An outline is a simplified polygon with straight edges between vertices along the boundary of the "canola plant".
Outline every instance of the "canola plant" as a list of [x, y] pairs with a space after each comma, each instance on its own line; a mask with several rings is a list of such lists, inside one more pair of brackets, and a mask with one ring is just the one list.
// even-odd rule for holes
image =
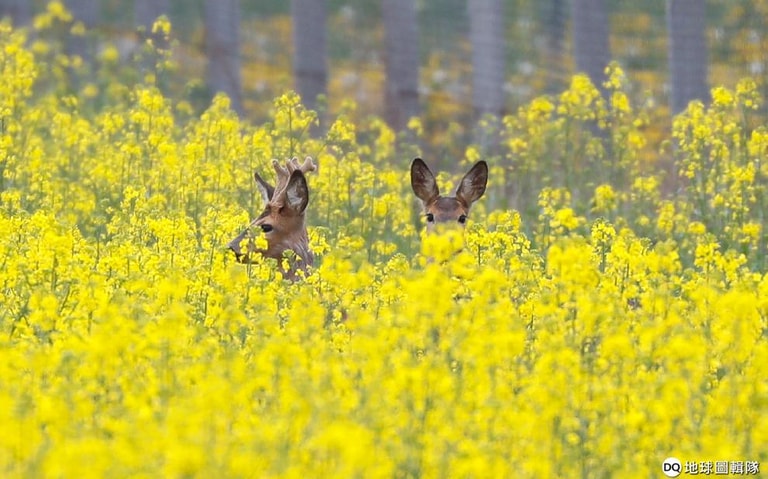
[[[560, 96], [539, 98], [502, 121], [503, 154], [486, 159], [481, 145], [467, 145], [461, 169], [482, 157], [491, 165], [488, 194], [474, 206], [466, 230], [426, 235], [407, 176], [421, 126], [414, 118], [408, 137], [398, 136], [377, 118], [354, 122], [341, 113], [320, 139], [308, 134], [315, 117], [292, 92], [275, 99], [270, 120], [254, 125], [237, 119], [221, 96], [201, 115], [191, 114], [189, 103], [165, 96], [150, 74], [132, 86], [98, 76], [78, 93], [64, 94], [65, 60], [47, 44], [4, 26], [0, 30], [0, 291], [0, 476], [10, 477], [659, 477], [663, 459], [678, 456], [689, 469], [717, 461], [752, 472], [768, 460], [768, 279], [764, 259], [768, 130], [750, 119], [762, 101], [753, 82], [744, 79], [735, 89], [715, 88], [712, 106], [694, 104], [676, 119], [669, 140], [684, 188], [673, 196], [662, 193], [662, 180], [642, 165], [646, 114], [630, 107], [621, 70], [612, 65], [606, 100], [581, 76]], [[240, 265], [224, 246], [261, 208], [251, 172], [268, 171], [271, 158], [316, 157], [319, 171], [307, 174], [311, 198], [306, 217], [316, 264], [303, 281], [282, 280], [275, 259]], [[449, 175], [440, 175], [441, 190], [453, 186]], [[102, 60], [108, 68], [114, 53], [107, 49]], [[508, 204], [508, 190], [524, 196]]]

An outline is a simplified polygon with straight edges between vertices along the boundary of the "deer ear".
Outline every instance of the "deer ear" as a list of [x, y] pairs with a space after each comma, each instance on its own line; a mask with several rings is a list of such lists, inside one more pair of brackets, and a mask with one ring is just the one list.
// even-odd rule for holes
[[412, 163], [411, 168], [411, 185], [413, 190], [416, 195], [425, 205], [435, 200], [439, 195], [439, 189], [435, 178], [433, 174], [421, 158], [415, 158]]
[[285, 191], [285, 207], [292, 211], [295, 214], [302, 214], [308, 205], [309, 197], [308, 186], [305, 178], [302, 172], [296, 169], [291, 175]]
[[274, 187], [267, 182], [256, 172], [254, 172], [254, 178], [256, 182], [262, 197], [265, 204], [270, 201], [274, 193]]
[[456, 198], [463, 203], [468, 208], [484, 194], [486, 188], [488, 176], [488, 167], [486, 161], [478, 161], [462, 179], [456, 193]]

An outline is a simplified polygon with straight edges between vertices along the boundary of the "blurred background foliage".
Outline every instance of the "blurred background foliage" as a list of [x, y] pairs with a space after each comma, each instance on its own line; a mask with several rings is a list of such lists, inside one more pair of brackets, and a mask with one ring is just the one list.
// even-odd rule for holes
[[[496, 66], [503, 71], [503, 100], [495, 114], [510, 114], [541, 94], [558, 94], [568, 86], [570, 76], [578, 71], [573, 58], [579, 46], [574, 43], [572, 12], [587, 10], [597, 23], [604, 14], [608, 22], [610, 58], [624, 68], [629, 80], [627, 88], [634, 105], [653, 105], [656, 118], [649, 123], [648, 158], [658, 155], [659, 144], [669, 131], [670, 78], [667, 12], [672, 4], [706, 3], [704, 25], [707, 85], [735, 86], [737, 80], [748, 75], [755, 79], [763, 95], [766, 87], [766, 23], [768, 7], [764, 1], [682, 0], [632, 2], [625, 0], [486, 0], [475, 2], [456, 0], [413, 1], [417, 22], [418, 78], [418, 104], [425, 133], [422, 146], [444, 166], [451, 167], [462, 150], [450, 140], [466, 143], [473, 139], [472, 126], [479, 116], [473, 105], [473, 49], [469, 36], [471, 12], [489, 5], [503, 13], [502, 36], [496, 40], [503, 53], [503, 64]], [[178, 67], [165, 81], [167, 95], [191, 94], [195, 114], [209, 106], [213, 91], [229, 87], [206, 84], [207, 42], [212, 41], [210, 16], [235, 15], [237, 42], [227, 46], [240, 62], [236, 64], [240, 96], [233, 108], [255, 123], [267, 119], [272, 99], [291, 89], [297, 89], [293, 32], [292, 2], [277, 0], [207, 2], [217, 7], [206, 9], [206, 0], [164, 1], [70, 0], [64, 4], [91, 29], [86, 35], [91, 53], [103, 51], [108, 43], [116, 46], [124, 63], [141, 49], [142, 36], [136, 33], [153, 13], [166, 13], [172, 24], [171, 55]], [[397, 0], [377, 0], [294, 2], [295, 10], [312, 3], [323, 5], [324, 15], [312, 22], [326, 31], [326, 94], [320, 103], [304, 98], [310, 108], [333, 114], [344, 111], [356, 120], [372, 115], [386, 116], [387, 60], [389, 55], [382, 6], [400, 8]], [[18, 24], [27, 24], [47, 7], [47, 0], [2, 0], [0, 8]], [[141, 13], [144, 3], [151, 4], [150, 13]], [[599, 50], [595, 45], [586, 45], [586, 51]], [[352, 112], [348, 107], [351, 99], [356, 105]], [[62, 40], [70, 33], [61, 28]], [[394, 129], [401, 130], [404, 122], [398, 122]]]

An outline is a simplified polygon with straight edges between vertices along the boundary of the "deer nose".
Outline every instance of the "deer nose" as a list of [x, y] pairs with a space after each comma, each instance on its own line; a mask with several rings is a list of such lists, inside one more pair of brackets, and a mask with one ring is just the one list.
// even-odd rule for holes
[[232, 241], [227, 245], [228, 249], [229, 249], [237, 255], [241, 255], [242, 253], [239, 245], [239, 241]]
[[243, 257], [244, 256], [239, 247], [239, 246], [238, 246], [231, 243], [227, 245], [229, 250], [231, 250], [234, 254], [238, 262], [240, 261], [241, 257]]
[[245, 237], [248, 231], [246, 230], [231, 241], [226, 245], [235, 255], [239, 262], [245, 255], [242, 251], [240, 245], [241, 242]]
[[242, 252], [238, 243], [231, 242], [227, 247], [233, 252], [238, 263], [244, 263], [248, 262], [248, 255]]

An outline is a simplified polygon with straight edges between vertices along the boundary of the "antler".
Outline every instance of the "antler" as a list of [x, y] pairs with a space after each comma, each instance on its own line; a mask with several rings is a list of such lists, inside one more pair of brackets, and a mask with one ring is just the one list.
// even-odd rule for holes
[[275, 188], [270, 203], [275, 206], [282, 206], [284, 203], [285, 193], [291, 174], [295, 171], [300, 171], [304, 174], [317, 169], [311, 157], [307, 156], [301, 165], [296, 157], [286, 162], [285, 166], [280, 165], [276, 159], [271, 160], [277, 176]]

